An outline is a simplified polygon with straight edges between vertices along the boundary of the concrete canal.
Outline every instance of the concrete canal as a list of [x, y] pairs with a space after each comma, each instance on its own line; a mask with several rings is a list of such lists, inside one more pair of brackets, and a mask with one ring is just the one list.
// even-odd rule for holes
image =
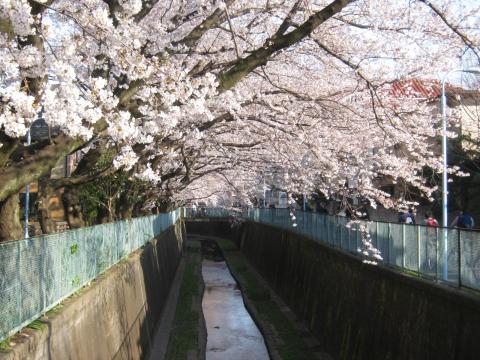
[[205, 289], [202, 304], [203, 312], [206, 324], [207, 333], [206, 360], [224, 359], [237, 360], [247, 359], [252, 360], [264, 360], [270, 358], [262, 335], [244, 305], [242, 294], [237, 285], [219, 251], [215, 242], [211, 241], [202, 241], [202, 252], [204, 256], [202, 263], [202, 274], [205, 285]]
[[478, 360], [480, 351], [480, 342], [476, 340], [480, 331], [480, 301], [477, 293], [438, 284], [382, 266], [370, 266], [357, 257], [300, 235], [267, 225], [248, 221], [233, 227], [229, 221], [202, 220], [177, 223], [112, 267], [90, 284], [32, 323], [36, 327], [29, 326], [0, 345], [0, 360], [37, 359], [148, 359], [189, 360], [222, 359], [321, 360], [448, 359]]

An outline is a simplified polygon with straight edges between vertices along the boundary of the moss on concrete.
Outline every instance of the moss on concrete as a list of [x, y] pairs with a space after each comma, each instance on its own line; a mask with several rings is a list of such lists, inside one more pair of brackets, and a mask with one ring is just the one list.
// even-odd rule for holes
[[218, 239], [217, 242], [220, 247], [221, 247], [222, 251], [233, 251], [238, 250], [236, 245], [233, 241], [225, 239]]
[[53, 316], [57, 315], [58, 314], [62, 311], [63, 305], [64, 307], [63, 303], [56, 304], [53, 308], [46, 312], [46, 314], [47, 318]]
[[11, 350], [12, 348], [10, 344], [13, 338], [9, 337], [0, 342], [0, 352], [7, 352]]
[[194, 304], [202, 298], [199, 289], [200, 275], [200, 256], [198, 255], [200, 248], [190, 241], [187, 245], [188, 252], [194, 253], [186, 257], [186, 263], [181, 286], [172, 329], [165, 358], [175, 360], [191, 359], [191, 354], [195, 354], [198, 359], [198, 353], [200, 348], [199, 337], [199, 322], [201, 314], [199, 307]]

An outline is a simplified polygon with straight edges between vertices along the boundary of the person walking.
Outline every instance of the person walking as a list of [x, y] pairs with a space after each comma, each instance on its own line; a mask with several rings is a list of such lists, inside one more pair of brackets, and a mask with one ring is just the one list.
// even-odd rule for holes
[[436, 269], [437, 263], [436, 259], [438, 238], [437, 228], [439, 227], [439, 223], [428, 211], [425, 215], [426, 234], [425, 241], [425, 263], [426, 267], [424, 270], [425, 272], [435, 276]]
[[414, 225], [416, 224], [415, 219], [412, 208], [410, 208], [407, 213], [400, 213], [399, 218], [399, 222], [402, 223]]
[[191, 207], [192, 217], [196, 217], [197, 213], [197, 207], [196, 203], [193, 203]]
[[427, 213], [425, 215], [425, 225], [428, 227], [437, 227], [439, 226], [438, 222], [431, 214]]
[[451, 227], [455, 227], [459, 228], [470, 229], [474, 228], [475, 224], [473, 217], [467, 212], [463, 210], [461, 210], [453, 221], [451, 225]]

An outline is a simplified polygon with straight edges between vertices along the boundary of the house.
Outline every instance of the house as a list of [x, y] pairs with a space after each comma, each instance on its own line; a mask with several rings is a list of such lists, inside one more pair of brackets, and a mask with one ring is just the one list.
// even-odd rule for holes
[[[466, 89], [450, 84], [446, 84], [447, 108], [456, 109], [461, 118], [455, 129], [458, 133], [465, 136], [468, 140], [462, 140], [462, 147], [466, 149], [480, 151], [478, 147], [480, 143], [480, 91]], [[399, 80], [391, 84], [385, 92], [386, 96], [396, 100], [404, 100], [415, 105], [415, 102], [426, 103], [430, 109], [431, 116], [437, 118], [440, 127], [442, 119], [441, 103], [442, 87], [441, 81], [434, 79], [421, 79], [415, 78]], [[392, 178], [381, 176], [374, 180], [375, 187], [382, 190], [393, 198], [400, 199], [407, 197], [411, 200], [419, 201], [422, 205], [417, 208], [417, 220], [422, 219], [424, 212], [431, 209], [431, 204], [422, 201], [413, 194], [409, 194], [404, 185], [394, 182]], [[375, 209], [368, 206], [367, 210], [371, 220], [397, 222], [399, 212], [379, 206]], [[320, 207], [331, 214], [337, 214], [341, 200], [335, 199], [321, 202]], [[362, 207], [362, 199], [355, 198], [351, 199], [352, 207]], [[440, 155], [442, 150], [440, 141], [435, 140], [433, 150]], [[348, 188], [356, 188], [356, 179], [347, 179], [346, 184]], [[399, 146], [393, 151], [406, 151]], [[370, 149], [373, 153], [379, 149]]]
[[[445, 92], [447, 99], [447, 107], [451, 109], [455, 109], [459, 110], [460, 120], [460, 127], [456, 129], [460, 135], [467, 137], [471, 141], [462, 141], [462, 146], [473, 150], [472, 146], [476, 146], [476, 150], [480, 150], [477, 145], [480, 140], [480, 90], [471, 90], [447, 83], [445, 87]], [[422, 102], [426, 102], [432, 106], [432, 116], [438, 116], [441, 120], [441, 107], [442, 85], [441, 81], [433, 79], [405, 79], [393, 83], [388, 91], [389, 95], [397, 99], [407, 99]]]
[[[476, 90], [471, 90], [447, 83], [445, 87], [445, 92], [447, 99], [447, 116], [451, 117], [452, 110], [457, 110], [455, 115], [459, 121], [450, 126], [449, 129], [454, 131], [461, 136], [461, 145], [464, 150], [470, 150], [479, 151], [480, 135], [480, 91]], [[441, 100], [442, 92], [442, 85], [441, 81], [434, 79], [416, 79], [400, 80], [392, 84], [388, 91], [388, 95], [394, 98], [416, 102], [416, 101], [428, 104], [431, 109], [432, 117], [438, 118], [439, 127], [443, 119], [442, 114]], [[396, 198], [402, 198], [407, 195], [405, 193], [405, 188], [392, 182], [387, 178], [381, 178], [377, 180], [377, 186], [384, 191]], [[442, 150], [440, 141], [434, 143], [433, 150], [440, 155]], [[430, 210], [430, 204], [426, 204], [417, 209], [420, 214], [425, 210]], [[394, 214], [389, 214], [385, 213], [380, 216], [383, 217], [394, 218]]]

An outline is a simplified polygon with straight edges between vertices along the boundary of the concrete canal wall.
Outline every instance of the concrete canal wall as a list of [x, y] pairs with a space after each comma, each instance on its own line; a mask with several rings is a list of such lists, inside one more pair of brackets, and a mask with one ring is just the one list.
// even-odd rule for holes
[[212, 234], [212, 229], [216, 230], [216, 236], [235, 239], [244, 254], [299, 318], [303, 320], [319, 340], [323, 349], [338, 359], [360, 359], [364, 360], [381, 359], [478, 359], [480, 352], [480, 294], [468, 294], [453, 288], [439, 285], [397, 272], [392, 269], [364, 264], [359, 258], [318, 243], [296, 234], [258, 223], [246, 222], [239, 228], [231, 228], [224, 222], [218, 220], [214, 222], [187, 223], [187, 231], [203, 234]]
[[40, 330], [35, 331], [26, 329], [10, 340], [14, 345], [12, 351], [0, 353], [0, 360], [16, 359], [143, 359], [150, 349], [152, 337], [180, 260], [185, 232], [181, 222], [176, 224], [97, 278], [93, 283], [65, 301], [60, 308], [41, 319]]

